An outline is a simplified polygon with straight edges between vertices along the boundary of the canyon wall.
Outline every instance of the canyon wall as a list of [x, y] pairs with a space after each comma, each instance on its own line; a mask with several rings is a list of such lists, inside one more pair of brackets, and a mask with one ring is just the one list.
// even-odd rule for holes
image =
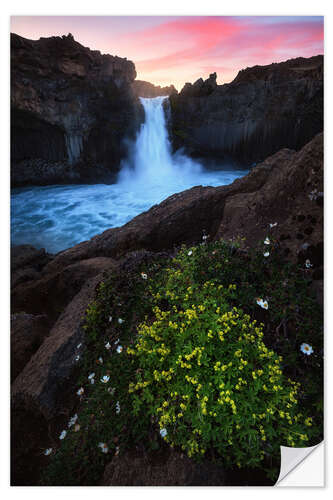
[[323, 55], [309, 58], [297, 58], [281, 63], [249, 68], [240, 71], [235, 79], [229, 84], [217, 85], [215, 72], [207, 80], [199, 79], [193, 84], [187, 83], [179, 94], [170, 96], [171, 124], [171, 132], [174, 149], [184, 147], [187, 153], [193, 156], [211, 156], [226, 159], [235, 159], [247, 163], [260, 161], [284, 147], [298, 150], [316, 134], [323, 130]]
[[71, 34], [67, 36], [44, 38], [34, 41], [12, 34], [11, 39], [11, 179], [12, 185], [68, 183], [101, 179], [110, 180], [118, 170], [120, 162], [126, 153], [126, 138], [133, 138], [144, 118], [143, 109], [131, 86], [136, 76], [135, 65], [126, 59], [108, 55], [103, 55], [98, 51], [87, 48], [75, 41]]

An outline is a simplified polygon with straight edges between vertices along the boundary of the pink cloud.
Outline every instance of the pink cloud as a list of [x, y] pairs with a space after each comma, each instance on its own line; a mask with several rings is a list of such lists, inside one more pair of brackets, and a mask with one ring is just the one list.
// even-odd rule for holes
[[323, 17], [268, 17], [214, 17], [210, 16], [196, 17], [131, 16], [81, 17], [51, 17], [12, 17], [12, 30], [23, 36], [35, 38], [60, 34], [71, 31], [80, 43], [110, 54], [126, 57], [135, 63], [139, 79], [144, 79], [156, 84], [164, 84], [174, 83], [179, 90], [186, 81], [194, 81], [201, 76], [205, 78], [212, 72], [217, 71], [219, 83], [231, 81], [242, 68], [255, 65], [264, 65], [300, 56], [307, 57], [323, 52]]
[[140, 71], [154, 71], [164, 67], [174, 67], [179, 66], [189, 61], [196, 61], [208, 51], [243, 29], [241, 24], [231, 18], [202, 18], [196, 19], [191, 18], [183, 20], [171, 22], [155, 28], [147, 30], [141, 33], [141, 42], [156, 44], [156, 48], [165, 43], [165, 38], [172, 40], [176, 39], [183, 44], [190, 41], [190, 47], [170, 53], [161, 57], [154, 57], [137, 61], [137, 66]]

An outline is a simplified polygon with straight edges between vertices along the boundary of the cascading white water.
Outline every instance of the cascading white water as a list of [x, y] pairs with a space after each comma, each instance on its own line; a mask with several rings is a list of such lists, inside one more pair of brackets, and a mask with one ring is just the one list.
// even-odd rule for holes
[[231, 166], [225, 166], [218, 169], [208, 170], [179, 151], [172, 155], [163, 107], [164, 96], [151, 99], [140, 98], [145, 110], [145, 122], [141, 127], [136, 140], [129, 149], [129, 158], [124, 162], [116, 184], [75, 185], [17, 188], [12, 191], [11, 202], [11, 234], [12, 244], [31, 244], [38, 248], [44, 247], [48, 251], [54, 253], [74, 245], [110, 228], [123, 225], [135, 216], [171, 195], [197, 185], [215, 186], [229, 184], [235, 179], [246, 174], [246, 170], [236, 170]]
[[169, 186], [170, 187], [180, 183], [188, 183], [189, 176], [193, 179], [196, 175], [200, 174], [202, 170], [201, 166], [196, 162], [178, 152], [173, 156], [171, 152], [171, 146], [169, 141], [165, 115], [163, 105], [166, 98], [165, 96], [153, 98], [140, 98], [145, 111], [145, 121], [131, 150], [130, 157], [123, 165], [122, 169], [118, 178], [118, 182], [128, 185], [142, 188], [142, 184], [149, 188], [153, 188]]

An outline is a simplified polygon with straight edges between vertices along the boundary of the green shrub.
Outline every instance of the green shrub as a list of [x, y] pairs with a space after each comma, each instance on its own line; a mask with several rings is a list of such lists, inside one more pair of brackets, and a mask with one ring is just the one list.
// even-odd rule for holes
[[281, 369], [282, 358], [265, 346], [261, 327], [240, 309], [229, 305], [228, 299], [233, 297], [236, 285], [232, 284], [227, 288], [209, 281], [198, 287], [189, 286], [184, 296], [179, 295], [179, 291], [170, 291], [183, 276], [180, 270], [169, 271], [168, 286], [165, 294], [172, 305], [171, 309], [162, 311], [158, 306], [154, 308], [155, 319], [152, 324], [142, 323], [138, 330], [138, 341], [133, 349], [127, 349], [127, 353], [137, 358], [140, 370], [136, 375], [136, 382], [129, 385], [129, 391], [134, 394], [133, 410], [136, 415], [147, 413], [157, 420], [165, 440], [172, 446], [179, 446], [191, 457], [215, 450], [225, 465], [237, 465], [241, 467], [256, 467], [263, 461], [265, 454], [272, 454], [282, 444], [286, 446], [304, 446], [308, 438], [304, 418], [297, 405], [297, 384], [284, 376]]
[[[158, 257], [106, 276], [97, 291], [96, 298], [88, 308], [85, 320], [85, 350], [78, 364], [81, 371], [72, 392], [83, 386], [84, 393], [78, 400], [78, 431], [71, 427], [58, 449], [49, 456], [50, 464], [45, 471], [42, 483], [52, 485], [97, 485], [106, 464], [112, 457], [136, 446], [151, 454], [166, 446], [172, 446], [187, 453], [194, 459], [219, 462], [228, 467], [254, 467], [278, 475], [280, 445], [300, 447], [314, 445], [322, 439], [322, 312], [311, 292], [309, 275], [302, 266], [285, 262], [271, 238], [269, 259], [263, 256], [264, 244], [254, 251], [244, 253], [240, 248], [241, 242], [218, 241], [180, 249], [174, 258]], [[311, 344], [314, 352], [308, 356], [300, 351], [302, 341]], [[257, 305], [258, 296], [268, 301], [267, 311]], [[100, 442], [106, 443], [109, 453], [102, 453]], [[106, 384], [100, 381], [105, 375], [111, 377]], [[87, 377], [94, 372], [95, 384]], [[123, 348], [120, 353], [116, 349], [120, 344]]]

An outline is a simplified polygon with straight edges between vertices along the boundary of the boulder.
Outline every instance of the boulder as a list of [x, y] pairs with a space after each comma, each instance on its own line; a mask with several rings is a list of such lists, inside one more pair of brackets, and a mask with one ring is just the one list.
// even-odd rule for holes
[[47, 419], [60, 412], [63, 401], [59, 400], [60, 390], [63, 389], [65, 393], [72, 385], [70, 377], [76, 364], [75, 358], [82, 351], [82, 346], [77, 349], [78, 344], [83, 343], [83, 333], [80, 327], [87, 307], [94, 296], [96, 286], [102, 279], [102, 273], [86, 282], [80, 291], [67, 306], [40, 347], [30, 360], [23, 370], [15, 380], [12, 386], [12, 403], [14, 408], [23, 408], [42, 415]]
[[13, 381], [22, 370], [39, 347], [48, 333], [48, 326], [47, 317], [44, 315], [34, 315], [23, 313], [19, 313], [11, 315], [11, 381]]
[[105, 270], [114, 267], [114, 260], [104, 257], [98, 257], [94, 258], [80, 260], [68, 266], [53, 266], [51, 273], [46, 265], [36, 278], [24, 283], [20, 283], [12, 288], [11, 296], [13, 312], [24, 311], [28, 313], [35, 314], [42, 313], [47, 314], [50, 322], [54, 322], [59, 315], [74, 296], [78, 293], [85, 282]]

